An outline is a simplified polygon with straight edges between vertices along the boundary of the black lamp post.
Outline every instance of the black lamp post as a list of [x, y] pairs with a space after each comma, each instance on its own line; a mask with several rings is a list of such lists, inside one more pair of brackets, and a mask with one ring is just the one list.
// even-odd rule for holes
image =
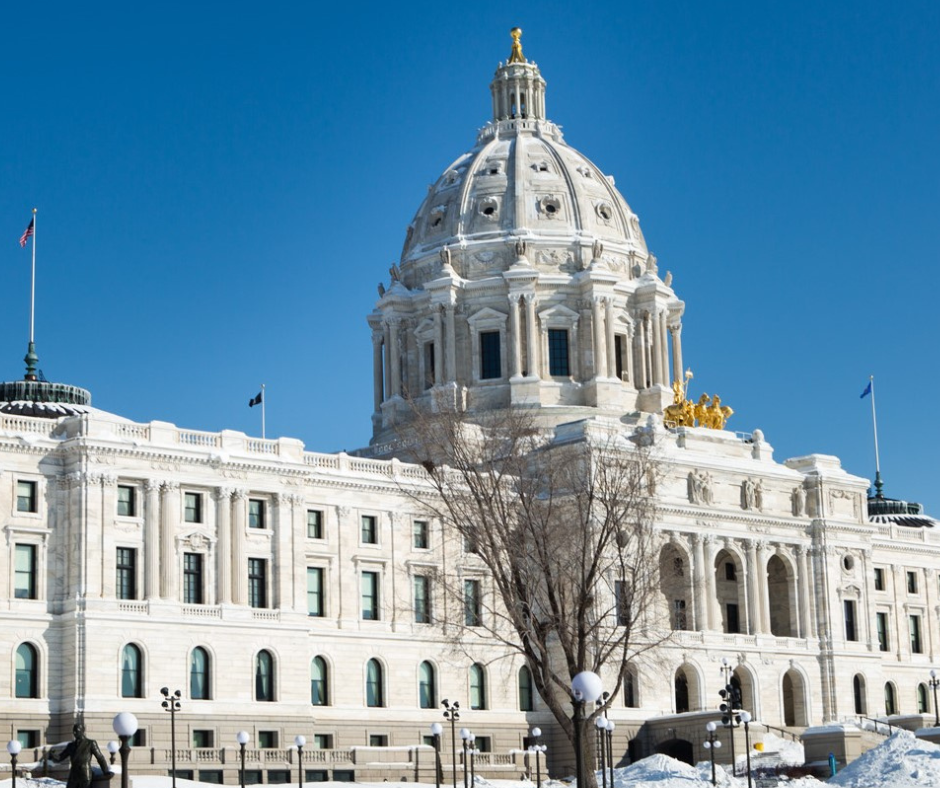
[[607, 739], [607, 747], [608, 761], [610, 773], [610, 786], [613, 788], [614, 784], [614, 766], [612, 742], [613, 738], [613, 733], [616, 727], [614, 722], [608, 719], [606, 727]]
[[536, 767], [537, 784], [536, 788], [541, 788], [540, 757], [541, 753], [546, 751], [546, 747], [540, 743], [540, 740], [542, 732], [540, 728], [536, 727], [531, 730], [532, 737], [536, 742], [528, 748], [530, 753], [534, 753], [535, 757]]
[[135, 716], [128, 712], [121, 712], [113, 718], [113, 730], [117, 734], [120, 741], [120, 747], [119, 751], [121, 758], [121, 788], [129, 788], [128, 761], [128, 757], [131, 749], [129, 745], [129, 741], [137, 731], [138, 727], [138, 722]]
[[574, 676], [571, 687], [571, 696], [574, 713], [573, 719], [575, 752], [576, 758], [576, 772], [578, 784], [578, 788], [585, 788], [583, 756], [581, 750], [581, 745], [583, 733], [584, 709], [585, 704], [592, 704], [601, 696], [602, 690], [601, 678], [595, 673], [590, 671], [583, 671]]
[[167, 687], [163, 687], [160, 691], [164, 698], [161, 704], [162, 708], [170, 713], [171, 719], [171, 776], [172, 788], [176, 788], [176, 761], [175, 738], [175, 713], [180, 710], [181, 706], [180, 702], [181, 694], [181, 690], [176, 690], [172, 695]]
[[468, 728], [461, 728], [460, 732], [460, 736], [462, 740], [463, 758], [463, 766], [464, 788], [468, 788], [468, 762], [470, 742], [472, 734]]
[[750, 752], [749, 729], [749, 723], [752, 719], [750, 713], [746, 711], [741, 711], [740, 715], [740, 719], [744, 726], [745, 734], [746, 751], [747, 761], [747, 768], [748, 788], [753, 788], [752, 783]]
[[442, 706], [446, 709], [443, 713], [444, 718], [450, 721], [452, 732], [452, 758], [453, 788], [457, 788], [457, 769], [456, 746], [456, 722], [460, 719], [459, 712], [459, 700], [450, 705], [448, 699], [442, 699]]
[[475, 746], [475, 735], [471, 732], [469, 739], [470, 748], [469, 752], [470, 758], [470, 785], [475, 787], [475, 756], [480, 753]]
[[606, 748], [606, 718], [599, 716], [595, 718], [595, 726], [597, 733], [597, 742], [600, 755], [600, 770], [602, 774], [602, 782], [603, 788], [607, 788]]
[[112, 766], [115, 762], [116, 756], [120, 749], [120, 746], [118, 742], [112, 740], [108, 742], [106, 747], [109, 753], [110, 759], [109, 761]]
[[719, 749], [722, 746], [720, 741], [717, 738], [716, 730], [717, 726], [715, 722], [706, 723], [707, 739], [704, 743], [704, 747], [709, 750], [711, 763], [712, 782], [713, 786], [717, 785], [716, 777], [715, 756], [715, 749]]
[[8, 752], [11, 758], [12, 780], [12, 788], [16, 788], [16, 778], [17, 756], [20, 753], [22, 745], [18, 740], [10, 740], [6, 746]]
[[306, 738], [302, 735], [296, 735], [294, 742], [298, 752], [298, 788], [303, 788], [303, 748], [306, 743]]
[[937, 671], [932, 669], [930, 672], [930, 676], [929, 685], [933, 690], [935, 710], [935, 726], [940, 728], [940, 708], [938, 708], [938, 701], [937, 699], [938, 687], [940, 687], [940, 678], [937, 677]]
[[241, 788], [245, 788], [245, 768], [246, 746], [250, 738], [249, 734], [245, 731], [241, 731], [237, 733], [236, 738], [240, 748], [240, 784]]
[[431, 732], [433, 737], [435, 754], [435, 784], [436, 788], [440, 788], [442, 776], [442, 771], [440, 750], [443, 727], [440, 723], [435, 722], [431, 726]]

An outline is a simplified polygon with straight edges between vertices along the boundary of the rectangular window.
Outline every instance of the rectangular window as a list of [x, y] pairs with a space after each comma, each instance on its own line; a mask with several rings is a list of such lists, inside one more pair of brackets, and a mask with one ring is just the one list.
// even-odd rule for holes
[[117, 488], [117, 516], [132, 517], [136, 516], [136, 491], [133, 486], [119, 485]]
[[629, 584], [624, 581], [615, 581], [615, 599], [617, 624], [621, 626], [627, 626], [630, 622], [630, 614], [631, 602], [629, 594], [630, 588]]
[[480, 626], [482, 623], [481, 601], [481, 593], [480, 582], [477, 580], [464, 580], [464, 602], [465, 626]]
[[911, 615], [909, 618], [910, 631], [911, 653], [916, 654], [922, 653], [921, 624], [921, 617], [918, 615]]
[[184, 517], [186, 522], [195, 523], [202, 523], [202, 495], [198, 493], [186, 492], [184, 495]]
[[845, 637], [847, 641], [858, 641], [858, 636], [856, 622], [856, 610], [855, 601], [851, 600], [844, 600]]
[[291, 783], [292, 777], [289, 770], [277, 769], [268, 769], [266, 784], [286, 784]]
[[673, 630], [687, 630], [686, 601], [681, 599], [673, 601]]
[[16, 508], [18, 512], [37, 513], [37, 483], [33, 481], [17, 481], [17, 504]]
[[362, 620], [379, 620], [379, 573], [364, 571], [361, 576], [361, 596]]
[[186, 604], [204, 604], [203, 555], [198, 553], [184, 553], [183, 600]]
[[912, 571], [906, 571], [907, 585], [907, 590], [909, 594], [917, 594], [917, 576], [916, 572]]
[[333, 738], [332, 734], [313, 734], [313, 745], [315, 749], [333, 749]]
[[258, 746], [262, 749], [276, 749], [278, 746], [278, 731], [264, 730], [262, 731], [258, 731]]
[[425, 624], [431, 623], [431, 607], [429, 577], [418, 575], [414, 577], [414, 606], [415, 622]]
[[492, 751], [491, 738], [490, 736], [476, 736], [474, 742], [476, 749], [482, 753], [489, 753]]
[[223, 784], [223, 772], [220, 770], [198, 770], [198, 778], [199, 782], [211, 784]]
[[147, 742], [147, 730], [144, 728], [139, 728], [135, 734], [133, 735], [128, 743], [133, 747], [145, 747]]
[[888, 619], [888, 614], [885, 612], [876, 612], [876, 629], [880, 652], [887, 652], [889, 648]]
[[429, 546], [429, 529], [427, 521], [417, 520], [413, 522], [413, 547], [416, 549], [427, 549]]
[[548, 336], [549, 364], [549, 374], [552, 376], [570, 376], [568, 331], [565, 329], [548, 329]]
[[267, 563], [266, 559], [249, 558], [249, 573], [248, 577], [249, 585], [248, 591], [249, 595], [248, 602], [250, 607], [259, 608], [267, 608]]
[[502, 377], [501, 365], [500, 331], [488, 331], [479, 333], [480, 363], [480, 380], [495, 379]]
[[136, 579], [137, 575], [136, 559], [137, 555], [136, 549], [118, 547], [116, 551], [116, 598], [123, 600], [132, 600], [137, 599]]
[[318, 567], [307, 567], [307, 596], [308, 616], [315, 617], [322, 617], [324, 614], [323, 575], [323, 569]]
[[624, 364], [626, 341], [626, 336], [618, 334], [615, 337], [615, 372], [617, 380], [623, 380], [625, 368]]
[[726, 606], [726, 620], [725, 618], [726, 633], [736, 634], [740, 632], [739, 607], [737, 603], [727, 603]]
[[307, 510], [307, 538], [314, 539], [323, 539], [323, 512], [319, 510]]
[[884, 569], [880, 567], [876, 567], [874, 570], [874, 590], [881, 591], [885, 590], [885, 578]]
[[265, 518], [265, 501], [258, 499], [249, 499], [248, 506], [248, 527], [255, 529], [263, 529], [266, 527]]
[[433, 342], [429, 342], [424, 344], [424, 386], [425, 390], [432, 388], [435, 380], [435, 346]]
[[36, 546], [17, 544], [15, 548], [15, 581], [14, 586], [15, 598], [24, 599], [36, 599]]
[[385, 734], [369, 734], [369, 747], [388, 747], [388, 736]]
[[725, 580], [730, 581], [737, 581], [736, 572], [736, 565], [732, 562], [726, 562], [724, 566], [725, 568]]
[[192, 732], [192, 747], [198, 749], [210, 748], [214, 746], [214, 733], [212, 730], [204, 729], [194, 729]]
[[370, 515], [363, 515], [361, 518], [361, 544], [377, 544], [378, 540], [377, 517]]
[[29, 749], [40, 747], [40, 730], [23, 730], [21, 729], [16, 731], [16, 739], [20, 744], [22, 748]]

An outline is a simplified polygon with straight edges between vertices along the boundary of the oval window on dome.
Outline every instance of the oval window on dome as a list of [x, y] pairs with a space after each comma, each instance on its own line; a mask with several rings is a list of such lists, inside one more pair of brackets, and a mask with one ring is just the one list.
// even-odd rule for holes
[[610, 222], [613, 216], [613, 209], [609, 202], [601, 202], [596, 205], [596, 211], [599, 217], [604, 221]]
[[561, 201], [556, 197], [549, 195], [542, 198], [539, 202], [540, 211], [545, 216], [549, 218], [554, 218], [560, 215], [561, 209]]
[[498, 217], [499, 209], [499, 204], [497, 199], [493, 198], [485, 198], [480, 201], [479, 208], [481, 214], [488, 219], [494, 220]]

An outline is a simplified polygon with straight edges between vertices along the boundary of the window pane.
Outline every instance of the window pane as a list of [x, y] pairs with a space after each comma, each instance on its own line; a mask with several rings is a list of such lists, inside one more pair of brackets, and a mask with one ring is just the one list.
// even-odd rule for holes
[[136, 550], [132, 548], [117, 548], [116, 557], [116, 595], [118, 599], [127, 600], [137, 599], [136, 586]]
[[429, 545], [428, 528], [428, 523], [425, 521], [414, 521], [413, 526], [413, 546], [417, 549], [427, 549]]
[[323, 512], [318, 510], [308, 510], [307, 515], [307, 537], [314, 539], [323, 539]]
[[486, 709], [485, 696], [485, 675], [483, 667], [478, 664], [473, 664], [470, 669], [470, 705], [471, 709]]
[[36, 563], [36, 549], [34, 545], [15, 545], [15, 567], [14, 590], [15, 598], [30, 599], [36, 599], [36, 579], [35, 575]]
[[273, 686], [273, 660], [269, 652], [265, 651], [260, 651], [256, 659], [256, 689], [255, 687], [256, 700], [261, 701], [274, 701]]
[[519, 707], [521, 711], [532, 711], [534, 708], [534, 695], [532, 677], [530, 670], [527, 666], [523, 666], [519, 672]]
[[266, 591], [266, 560], [251, 558], [249, 562], [249, 606], [257, 608], [263, 608], [267, 607]]
[[549, 373], [553, 376], [567, 376], [570, 374], [568, 336], [568, 331], [563, 329], [548, 329], [549, 357]]
[[384, 693], [382, 667], [377, 660], [373, 659], [367, 663], [366, 690], [366, 701], [368, 707], [381, 707], [385, 705], [383, 699]]
[[465, 626], [480, 626], [482, 622], [481, 611], [480, 588], [479, 580], [467, 580], [464, 582], [465, 610]]
[[263, 500], [253, 499], [249, 499], [248, 524], [249, 528], [261, 529], [265, 528], [265, 504]]
[[361, 519], [361, 542], [364, 544], [377, 544], [377, 517], [369, 515], [364, 515]]
[[378, 620], [379, 605], [378, 594], [378, 574], [373, 572], [363, 572], [361, 578], [362, 619], [367, 620]]
[[38, 698], [38, 676], [36, 650], [32, 645], [24, 643], [17, 648], [15, 659], [15, 697], [20, 698]]
[[142, 696], [141, 652], [135, 645], [129, 644], [123, 649], [122, 658], [122, 697], [138, 698]]
[[307, 570], [307, 590], [308, 616], [320, 617], [324, 615], [323, 596], [323, 569], [316, 567], [309, 567]]
[[37, 487], [36, 482], [28, 481], [17, 481], [17, 512], [35, 513], [37, 510], [37, 504], [36, 491]]
[[209, 660], [208, 653], [202, 647], [198, 647], [193, 650], [191, 657], [190, 676], [190, 694], [192, 699], [209, 699], [209, 681], [210, 677], [209, 670]]
[[419, 702], [420, 708], [425, 709], [437, 708], [436, 698], [435, 675], [433, 666], [428, 662], [424, 662], [420, 665], [419, 672]]
[[202, 523], [202, 496], [197, 493], [188, 492], [184, 494], [184, 517], [186, 522]]
[[501, 378], [500, 332], [496, 331], [479, 333], [480, 353], [480, 360], [481, 364], [480, 379], [492, 379]]
[[414, 602], [415, 622], [427, 624], [431, 622], [431, 613], [429, 591], [429, 579], [425, 576], [415, 576], [414, 581]]
[[322, 657], [315, 657], [311, 663], [311, 705], [323, 706], [328, 704], [328, 700], [327, 667], [325, 661]]
[[204, 604], [203, 591], [203, 554], [184, 553], [184, 602], [188, 604]]

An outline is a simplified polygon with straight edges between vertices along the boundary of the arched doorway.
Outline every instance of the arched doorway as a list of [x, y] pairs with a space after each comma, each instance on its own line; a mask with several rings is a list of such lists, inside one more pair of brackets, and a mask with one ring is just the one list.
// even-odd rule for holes
[[675, 707], [676, 713], [684, 713], [690, 711], [689, 690], [688, 680], [684, 670], [681, 668], [675, 673], [674, 684], [674, 691]]
[[784, 674], [782, 682], [783, 715], [785, 727], [795, 726], [804, 727], [808, 725], [808, 716], [806, 706], [806, 698], [805, 685], [802, 675], [792, 668]]
[[724, 633], [739, 633], [743, 631], [742, 626], [746, 620], [745, 614], [744, 577], [744, 567], [739, 557], [727, 549], [723, 549], [716, 555], [714, 568], [715, 574], [715, 586], [718, 605], [721, 613], [721, 628]]
[[693, 751], [693, 746], [691, 742], [677, 738], [673, 738], [660, 743], [656, 748], [656, 752], [676, 759], [694, 766]]
[[793, 577], [792, 570], [778, 555], [773, 555], [767, 563], [767, 577], [771, 634], [776, 636], [785, 637], [793, 637], [797, 635], [793, 611], [795, 606]]

